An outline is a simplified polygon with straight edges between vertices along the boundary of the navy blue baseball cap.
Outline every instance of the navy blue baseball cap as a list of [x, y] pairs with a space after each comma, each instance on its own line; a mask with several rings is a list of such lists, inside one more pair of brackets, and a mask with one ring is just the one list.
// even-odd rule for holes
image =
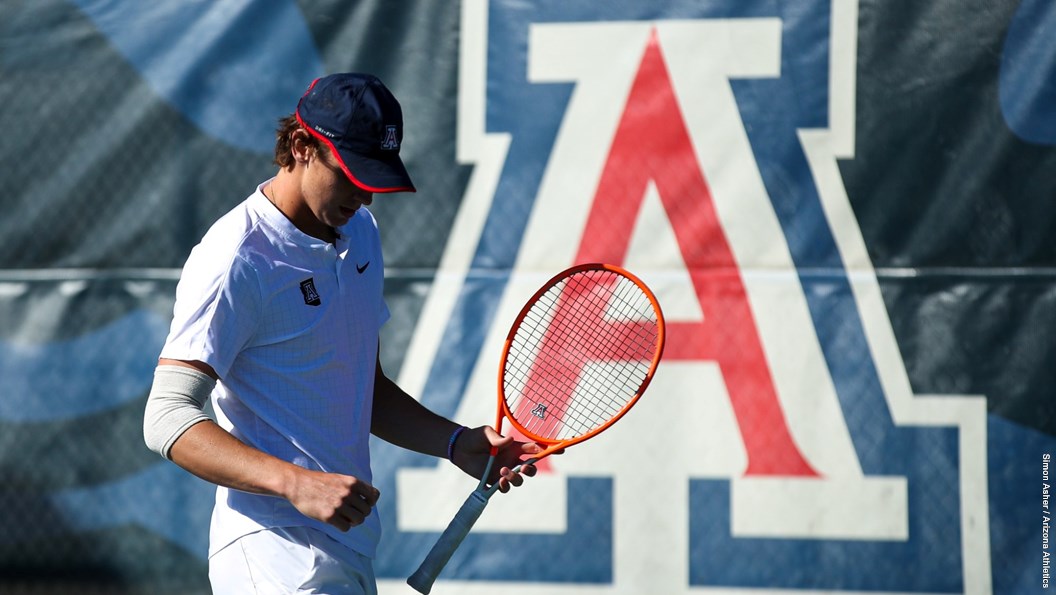
[[369, 74], [341, 73], [315, 79], [299, 102], [295, 114], [300, 125], [329, 148], [349, 180], [362, 189], [377, 193], [409, 191], [414, 192], [415, 188], [406, 169], [399, 156], [403, 135], [402, 110], [397, 100], [378, 78]]

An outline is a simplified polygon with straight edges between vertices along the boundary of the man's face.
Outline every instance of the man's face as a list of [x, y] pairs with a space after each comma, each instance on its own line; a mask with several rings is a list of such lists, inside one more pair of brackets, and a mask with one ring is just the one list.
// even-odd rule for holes
[[372, 204], [373, 193], [362, 189], [352, 183], [343, 172], [335, 159], [326, 147], [320, 147], [309, 156], [302, 183], [302, 191], [305, 201], [317, 220], [330, 227], [335, 228], [345, 225], [360, 207]]

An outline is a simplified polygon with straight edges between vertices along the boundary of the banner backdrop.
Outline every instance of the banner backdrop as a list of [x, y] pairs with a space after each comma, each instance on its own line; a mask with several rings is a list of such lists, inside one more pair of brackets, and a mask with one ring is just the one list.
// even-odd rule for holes
[[[906, 3], [875, 0], [539, 1], [159, 0], [0, 0], [0, 182], [0, 592], [207, 593], [206, 547], [213, 488], [145, 449], [141, 434], [142, 413], [185, 257], [211, 223], [271, 175], [274, 128], [316, 76], [346, 70], [377, 73], [401, 100], [407, 122], [403, 154], [420, 192], [375, 198], [386, 255], [386, 295], [393, 317], [381, 336], [384, 368], [427, 406], [468, 426], [491, 422], [500, 343], [522, 302], [545, 278], [576, 262], [605, 261], [629, 268], [655, 289], [669, 322], [667, 354], [645, 399], [612, 431], [546, 463], [528, 486], [495, 500], [445, 571], [434, 592], [533, 594], [743, 592], [1033, 593], [1050, 587], [1052, 457], [1056, 446], [1056, 112], [1056, 5], [1045, 0]], [[373, 441], [372, 457], [384, 535], [375, 566], [382, 594], [409, 593], [405, 583], [474, 483], [451, 465]]]

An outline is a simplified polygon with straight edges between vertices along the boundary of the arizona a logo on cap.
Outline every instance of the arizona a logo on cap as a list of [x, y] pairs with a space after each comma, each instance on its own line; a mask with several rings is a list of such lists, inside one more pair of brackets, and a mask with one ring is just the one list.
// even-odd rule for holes
[[385, 150], [399, 150], [399, 142], [397, 138], [397, 125], [385, 125], [385, 134], [380, 147]]

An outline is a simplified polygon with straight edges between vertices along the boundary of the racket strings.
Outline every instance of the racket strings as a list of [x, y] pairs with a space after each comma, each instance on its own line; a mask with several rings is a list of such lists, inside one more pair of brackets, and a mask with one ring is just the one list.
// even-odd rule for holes
[[549, 439], [562, 440], [588, 433], [618, 415], [637, 395], [649, 375], [659, 342], [658, 314], [647, 294], [632, 281], [614, 272], [606, 270], [585, 270], [561, 279], [540, 296], [523, 317], [510, 342], [504, 369], [504, 391], [508, 406], [515, 419], [529, 432]]
[[[564, 386], [557, 390], [550, 389], [546, 391], [546, 400], [557, 405], [566, 434], [578, 435], [591, 430], [601, 422], [615, 416], [626, 404], [633, 393], [627, 392], [621, 394], [613, 389], [630, 384], [636, 386], [641, 383], [642, 377], [635, 378], [629, 372], [627, 366], [601, 366], [578, 362], [571, 366], [579, 372], [577, 395], [569, 395], [569, 387]], [[551, 362], [547, 371], [552, 374], [562, 374], [561, 366], [568, 362], [562, 362], [555, 365]], [[585, 350], [589, 355], [598, 351], [597, 346], [600, 342], [595, 339], [586, 345]], [[530, 420], [530, 424], [537, 433], [544, 424], [540, 421]], [[604, 353], [597, 356], [591, 355], [587, 360], [604, 360]], [[558, 424], [550, 423], [551, 427]]]

